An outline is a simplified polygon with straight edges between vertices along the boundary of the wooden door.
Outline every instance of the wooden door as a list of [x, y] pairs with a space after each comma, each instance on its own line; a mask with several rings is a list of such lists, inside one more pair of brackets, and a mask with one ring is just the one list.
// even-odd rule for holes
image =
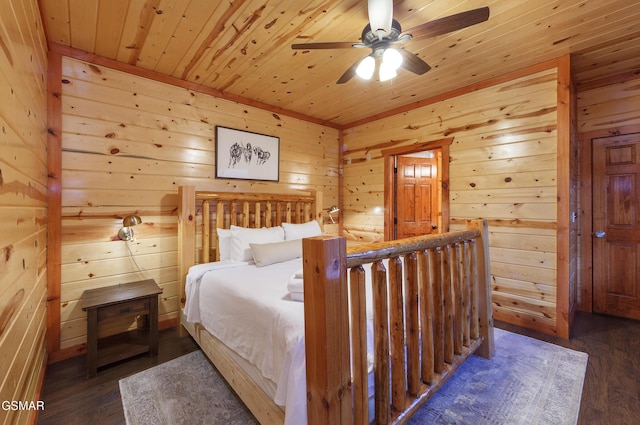
[[594, 311], [623, 317], [640, 319], [640, 193], [640, 134], [597, 139], [593, 140], [593, 267]]
[[437, 159], [406, 156], [399, 156], [397, 165], [396, 182], [397, 191], [396, 200], [396, 235], [398, 239], [406, 237], [415, 236], [437, 232], [438, 202]]

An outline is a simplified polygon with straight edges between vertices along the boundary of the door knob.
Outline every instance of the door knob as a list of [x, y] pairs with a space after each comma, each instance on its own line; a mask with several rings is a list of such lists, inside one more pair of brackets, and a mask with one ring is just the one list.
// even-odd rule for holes
[[597, 238], [604, 238], [606, 236], [606, 232], [604, 231], [597, 231], [592, 234]]

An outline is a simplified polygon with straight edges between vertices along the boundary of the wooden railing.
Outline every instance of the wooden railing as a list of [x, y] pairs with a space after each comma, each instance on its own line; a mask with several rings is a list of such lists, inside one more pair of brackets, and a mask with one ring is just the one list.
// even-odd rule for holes
[[[475, 352], [489, 359], [494, 352], [486, 222], [474, 221], [468, 223], [468, 230], [358, 246], [347, 252], [345, 239], [321, 237], [303, 240], [305, 295], [305, 333], [309, 424], [370, 424], [368, 402], [367, 314], [373, 314], [375, 424], [403, 424], [451, 375], [465, 359]], [[367, 312], [367, 291], [371, 291], [372, 313]], [[366, 281], [365, 267], [371, 267], [371, 282]]]

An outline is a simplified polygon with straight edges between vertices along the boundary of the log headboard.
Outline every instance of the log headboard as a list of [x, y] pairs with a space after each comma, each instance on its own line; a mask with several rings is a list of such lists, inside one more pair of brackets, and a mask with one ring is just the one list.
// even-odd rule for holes
[[216, 228], [228, 229], [231, 225], [254, 228], [280, 226], [283, 222], [302, 223], [316, 219], [322, 228], [322, 193], [317, 191], [288, 194], [251, 193], [198, 191], [192, 186], [179, 186], [178, 220], [178, 239], [179, 243], [178, 280], [181, 284], [180, 303], [183, 308], [185, 302], [184, 283], [189, 267], [195, 264], [218, 260], [220, 256], [217, 246], [217, 235]]

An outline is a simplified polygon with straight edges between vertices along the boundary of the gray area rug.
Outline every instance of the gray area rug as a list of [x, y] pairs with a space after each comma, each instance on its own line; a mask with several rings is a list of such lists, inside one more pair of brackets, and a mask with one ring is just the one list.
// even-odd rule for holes
[[409, 424], [475, 424], [534, 425], [538, 424], [557, 425], [573, 425], [577, 422], [588, 357], [586, 353], [576, 351], [503, 330], [495, 329], [495, 341], [496, 353], [491, 361], [472, 355], [414, 417]]
[[[575, 351], [502, 330], [495, 329], [496, 355], [490, 361], [473, 355], [461, 366], [453, 377], [416, 414], [409, 424], [485, 424], [500, 425], [533, 424], [574, 425], [577, 421], [587, 361], [587, 354]], [[120, 387], [127, 425], [190, 424], [256, 424], [256, 421], [199, 350], [121, 380]]]
[[233, 425], [258, 424], [257, 421], [200, 350], [188, 354], [123, 379], [119, 381], [121, 396], [127, 425], [193, 425], [228, 424]]

